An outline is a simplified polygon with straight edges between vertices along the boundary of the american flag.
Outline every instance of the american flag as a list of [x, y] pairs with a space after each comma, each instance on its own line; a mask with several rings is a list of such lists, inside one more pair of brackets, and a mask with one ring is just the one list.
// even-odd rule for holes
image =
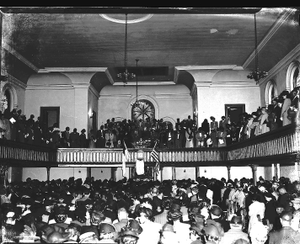
[[154, 160], [156, 163], [154, 168], [154, 172], [157, 174], [159, 173], [160, 169], [160, 162], [158, 153], [155, 148], [157, 143], [158, 142], [156, 142], [151, 152], [151, 156]]

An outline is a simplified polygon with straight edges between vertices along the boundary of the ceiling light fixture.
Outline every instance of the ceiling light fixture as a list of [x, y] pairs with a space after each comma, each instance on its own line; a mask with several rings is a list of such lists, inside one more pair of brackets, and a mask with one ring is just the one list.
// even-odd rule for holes
[[127, 84], [128, 81], [135, 78], [135, 74], [134, 73], [130, 73], [128, 72], [127, 63], [127, 25], [128, 27], [127, 18], [127, 12], [125, 15], [125, 40], [124, 57], [124, 72], [118, 73], [117, 76], [119, 78], [123, 81], [124, 85]]
[[257, 34], [256, 17], [256, 13], [254, 13], [254, 22], [255, 40], [255, 51], [254, 55], [255, 61], [255, 68], [247, 77], [247, 78], [252, 79], [254, 79], [256, 82], [257, 85], [261, 79], [266, 77], [268, 74], [269, 73], [265, 71], [261, 71], [259, 68], [258, 58], [257, 41]]

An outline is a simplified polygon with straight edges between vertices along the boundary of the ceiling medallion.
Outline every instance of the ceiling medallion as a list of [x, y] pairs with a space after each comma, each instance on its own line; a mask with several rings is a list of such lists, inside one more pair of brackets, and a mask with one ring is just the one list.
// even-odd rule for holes
[[[122, 19], [115, 18], [110, 16], [107, 14], [100, 14], [100, 15], [102, 18], [112, 22], [122, 24], [126, 24], [126, 20]], [[154, 15], [152, 14], [147, 14], [144, 16], [139, 18], [128, 20], [127, 19], [127, 24], [131, 24], [138, 23], [145, 21], [149, 19]]]

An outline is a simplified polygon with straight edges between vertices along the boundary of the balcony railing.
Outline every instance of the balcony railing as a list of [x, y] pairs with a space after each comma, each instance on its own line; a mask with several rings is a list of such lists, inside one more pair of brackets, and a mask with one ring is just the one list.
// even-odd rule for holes
[[[293, 164], [298, 158], [300, 150], [300, 131], [299, 126], [293, 125], [288, 125], [277, 130], [260, 135], [255, 137], [226, 147], [216, 148], [193, 148], [171, 149], [157, 149], [162, 166], [173, 166], [230, 165], [245, 165], [254, 163], [261, 165], [267, 165], [281, 160], [284, 164]], [[5, 164], [9, 166], [26, 167], [37, 166], [56, 167], [54, 166], [106, 167], [119, 166], [122, 162], [123, 149], [93, 148], [60, 148], [56, 150], [9, 141], [0, 140], [0, 164]], [[142, 153], [145, 164], [154, 164], [151, 154], [151, 148], [142, 149], [142, 152], [137, 149], [130, 149], [128, 164], [135, 164], [138, 154]]]

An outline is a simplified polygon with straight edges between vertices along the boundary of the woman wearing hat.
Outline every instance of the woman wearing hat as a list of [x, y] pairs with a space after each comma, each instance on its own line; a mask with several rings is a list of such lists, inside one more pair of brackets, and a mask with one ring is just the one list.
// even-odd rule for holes
[[205, 242], [203, 243], [207, 244], [209, 243], [212, 244], [219, 244], [224, 234], [224, 230], [222, 228], [220, 224], [213, 220], [208, 220], [206, 226], [203, 227], [204, 238]]
[[291, 124], [291, 120], [288, 119], [288, 109], [290, 108], [291, 104], [291, 100], [290, 95], [288, 91], [283, 91], [281, 94], [281, 95], [283, 99], [283, 104], [281, 110], [281, 117], [280, 117], [282, 121], [282, 125], [284, 126], [290, 124]]
[[143, 229], [140, 225], [137, 220], [133, 219], [130, 219], [127, 224], [119, 233], [119, 237], [118, 239], [120, 244], [136, 244], [138, 240], [140, 235], [143, 231]]
[[175, 206], [173, 205], [168, 212], [167, 216], [168, 220], [169, 223], [173, 225], [174, 230], [176, 233], [177, 238], [180, 244], [190, 243], [189, 242], [190, 224], [182, 223], [181, 221], [182, 217], [182, 213], [180, 209], [180, 206]]
[[138, 244], [146, 244], [144, 243], [151, 244], [157, 244], [159, 240], [160, 236], [160, 231], [162, 227], [161, 224], [153, 222], [153, 213], [151, 209], [147, 207], [140, 207], [137, 212], [137, 217], [136, 219], [139, 223], [143, 230], [141, 234], [139, 236]]
[[215, 117], [211, 116], [210, 119], [211, 120], [210, 125], [210, 137], [212, 141], [212, 147], [217, 147], [218, 145], [217, 137], [218, 123], [215, 119]]

